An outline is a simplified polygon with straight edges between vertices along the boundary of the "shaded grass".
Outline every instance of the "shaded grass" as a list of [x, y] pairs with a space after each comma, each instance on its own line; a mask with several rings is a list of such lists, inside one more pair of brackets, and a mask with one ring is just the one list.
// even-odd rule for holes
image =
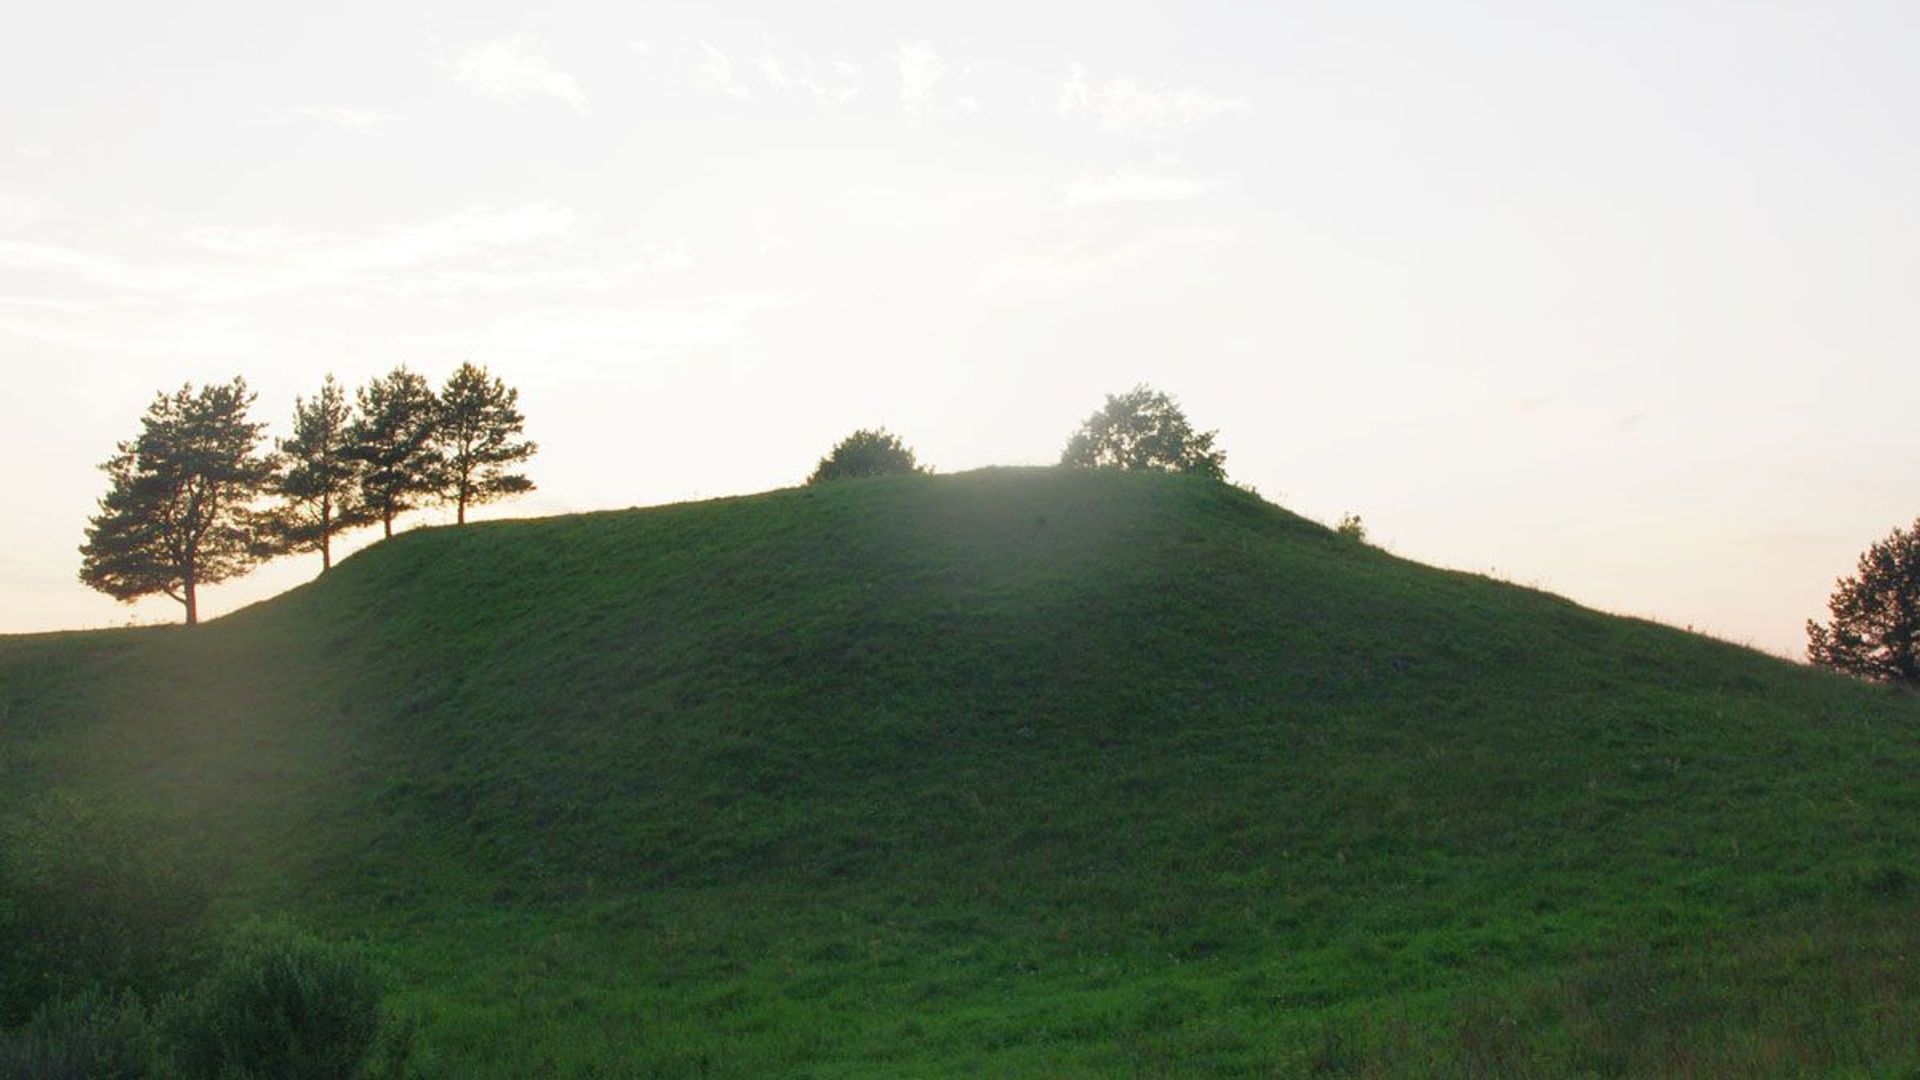
[[[414, 531], [347, 561], [324, 581], [200, 629], [0, 638], [1, 816], [20, 821], [45, 796], [77, 798], [191, 857], [222, 922], [283, 909], [337, 933], [370, 937], [435, 1056], [460, 1075], [1142, 1073], [1461, 1069], [1645, 1072], [1654, 1058], [1608, 1058], [1635, 1016], [1600, 989], [1644, 958], [1657, 1034], [1735, 1071], [1775, 1053], [1824, 1068], [1900, 1062], [1890, 1039], [1837, 1039], [1866, 1010], [1907, 1031], [1909, 986], [1839, 978], [1842, 942], [1898, 940], [1915, 872], [1916, 709], [1905, 699], [1665, 627], [1598, 615], [1548, 595], [1396, 560], [1221, 485], [1174, 477], [993, 469], [954, 477], [868, 481], [653, 510]], [[1829, 1020], [1769, 1051], [1771, 1012], [1813, 1000]], [[1722, 968], [1708, 941], [1752, 950]]]

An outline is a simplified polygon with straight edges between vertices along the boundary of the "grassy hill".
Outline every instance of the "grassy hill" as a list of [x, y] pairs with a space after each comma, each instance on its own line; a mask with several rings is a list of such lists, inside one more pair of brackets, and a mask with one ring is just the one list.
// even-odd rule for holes
[[[283, 913], [332, 938], [364, 942], [420, 1024], [426, 1067], [453, 1075], [1106, 1073], [1893, 1071], [1920, 1066], [1920, 925], [1911, 888], [1920, 846], [1920, 708], [1914, 700], [1661, 626], [1597, 614], [1550, 595], [1398, 560], [1214, 482], [1159, 475], [991, 470], [948, 477], [866, 481], [666, 508], [412, 531], [351, 558], [321, 581], [203, 627], [0, 638], [0, 845], [16, 873], [74, 877], [86, 929], [156, 920], [183, 942], [256, 913]], [[71, 984], [72, 974], [14, 971], [15, 1010]]]

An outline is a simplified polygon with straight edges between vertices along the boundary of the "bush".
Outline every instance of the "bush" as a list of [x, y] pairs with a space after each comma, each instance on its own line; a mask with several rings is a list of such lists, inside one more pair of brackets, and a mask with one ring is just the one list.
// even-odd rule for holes
[[208, 891], [194, 869], [194, 861], [166, 838], [92, 802], [56, 793], [38, 800], [20, 817], [0, 821], [0, 1028], [22, 1023], [40, 1006], [87, 989], [152, 994], [181, 984], [201, 956]]
[[1365, 526], [1360, 516], [1350, 512], [1343, 515], [1336, 527], [1335, 531], [1341, 536], [1359, 543], [1367, 542], [1368, 534]]
[[922, 473], [930, 471], [918, 465], [914, 452], [892, 433], [881, 428], [858, 430], [835, 445], [828, 455], [820, 460], [814, 472], [806, 482], [810, 485], [832, 480]]
[[144, 1007], [131, 997], [112, 998], [95, 990], [41, 1006], [21, 1029], [0, 1039], [0, 1076], [36, 1078], [40, 1080], [115, 1080], [148, 1077], [159, 1071], [162, 1060], [156, 1029]]
[[189, 1076], [270, 1077], [280, 1080], [363, 1077], [370, 1074], [386, 1027], [380, 981], [360, 954], [316, 939], [283, 922], [255, 922], [243, 927], [228, 944], [216, 969], [174, 1017], [179, 1063]]

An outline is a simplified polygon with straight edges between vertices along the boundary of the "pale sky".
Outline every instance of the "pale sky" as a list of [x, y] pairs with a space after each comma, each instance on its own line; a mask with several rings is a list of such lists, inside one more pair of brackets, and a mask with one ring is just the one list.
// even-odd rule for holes
[[[105, 480], [97, 469], [158, 390], [244, 374], [275, 434], [329, 370], [351, 386], [403, 362], [438, 382], [468, 359], [521, 387], [539, 492], [489, 513], [528, 516], [754, 492], [798, 483], [836, 438], [884, 423], [940, 470], [1049, 462], [1102, 396], [1144, 381], [1177, 396], [1198, 426], [1218, 429], [1232, 478], [1322, 522], [1352, 510], [1398, 555], [1541, 586], [1585, 603], [1799, 655], [1807, 620], [1867, 545], [1920, 514], [1920, 301], [1920, 5], [1909, 3], [1454, 3], [480, 4], [444, 4], [18, 3], [0, 21], [0, 434], [0, 633], [178, 619], [170, 600], [126, 608], [78, 584], [76, 548]], [[202, 594], [214, 615], [312, 577], [318, 559], [299, 558]]]

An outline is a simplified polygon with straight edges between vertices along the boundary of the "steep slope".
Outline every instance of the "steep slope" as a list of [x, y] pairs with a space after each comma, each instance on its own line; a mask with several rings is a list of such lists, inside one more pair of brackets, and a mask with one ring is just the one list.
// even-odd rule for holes
[[[1706, 1061], [1767, 1062], [1756, 1039], [1848, 942], [1881, 941], [1910, 918], [1920, 714], [1909, 700], [1667, 628], [1597, 614], [1541, 593], [1399, 561], [1217, 483], [1154, 475], [992, 470], [949, 477], [867, 481], [650, 510], [414, 531], [350, 559], [324, 580], [193, 632], [147, 631], [0, 639], [1, 809], [16, 836], [107, 819], [131, 847], [166, 852], [174, 888], [204, 890], [211, 923], [274, 910], [371, 943], [422, 1017], [425, 1041], [449, 1071], [894, 1072], [1417, 1067], [1470, 1060], [1606, 1070], [1672, 1064], [1615, 1046], [1628, 1009]], [[1832, 1030], [1854, 1032], [1871, 1012], [1889, 1033], [1777, 1060], [1836, 1064], [1876, 1059], [1912, 1021], [1914, 988], [1900, 981], [1835, 1006]], [[1775, 997], [1709, 993], [1758, 973]], [[1741, 941], [1790, 943], [1746, 956]]]

